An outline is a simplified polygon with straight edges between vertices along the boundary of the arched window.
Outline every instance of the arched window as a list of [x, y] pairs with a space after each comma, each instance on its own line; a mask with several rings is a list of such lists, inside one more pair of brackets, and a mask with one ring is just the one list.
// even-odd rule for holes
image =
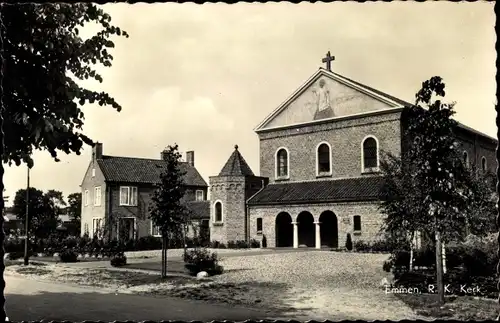
[[276, 164], [277, 170], [276, 168], [277, 177], [279, 178], [288, 177], [289, 167], [289, 160], [288, 151], [284, 148], [282, 148], [277, 151], [276, 160]]
[[217, 222], [222, 222], [222, 203], [220, 202], [216, 202], [214, 207], [215, 213], [214, 221]]
[[485, 157], [483, 156], [481, 159], [481, 168], [483, 172], [486, 172], [487, 168], [487, 162]]
[[378, 166], [378, 147], [377, 140], [373, 137], [368, 137], [363, 141], [362, 148], [363, 157], [362, 155], [363, 169], [363, 171], [367, 171], [376, 169]]
[[329, 144], [325, 143], [321, 143], [317, 148], [317, 171], [318, 175], [327, 173], [331, 173], [331, 150]]
[[463, 153], [463, 161], [464, 165], [469, 166], [469, 161], [468, 154], [465, 150]]

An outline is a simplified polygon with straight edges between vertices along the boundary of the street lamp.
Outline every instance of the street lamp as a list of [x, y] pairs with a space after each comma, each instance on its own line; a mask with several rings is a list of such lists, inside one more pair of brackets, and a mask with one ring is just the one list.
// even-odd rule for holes
[[24, 260], [24, 264], [26, 267], [29, 263], [28, 245], [29, 243], [29, 199], [30, 179], [30, 169], [28, 165], [27, 167], [27, 178], [26, 199], [26, 208], [25, 229], [25, 241]]

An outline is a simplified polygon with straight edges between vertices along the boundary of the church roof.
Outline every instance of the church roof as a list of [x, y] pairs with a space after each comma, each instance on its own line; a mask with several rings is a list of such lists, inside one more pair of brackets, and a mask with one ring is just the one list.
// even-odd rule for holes
[[384, 182], [384, 178], [380, 176], [371, 176], [373, 177], [349, 178], [336, 180], [332, 180], [270, 184], [254, 196], [248, 201], [248, 205], [296, 204], [338, 202], [363, 201], [378, 200], [380, 195], [380, 190]]
[[[120, 182], [144, 184], [159, 184], [162, 171], [166, 169], [166, 162], [162, 160], [126, 157], [104, 156], [100, 159], [97, 159], [97, 162], [104, 175], [106, 181], [111, 182]], [[186, 162], [180, 162], [180, 170], [186, 173], [184, 179], [186, 186], [192, 186], [207, 187], [208, 185], [196, 169], [195, 167]]]
[[235, 145], [235, 149], [220, 172], [218, 176], [254, 176], [254, 174], [249, 166], [241, 154], [238, 150], [238, 145]]

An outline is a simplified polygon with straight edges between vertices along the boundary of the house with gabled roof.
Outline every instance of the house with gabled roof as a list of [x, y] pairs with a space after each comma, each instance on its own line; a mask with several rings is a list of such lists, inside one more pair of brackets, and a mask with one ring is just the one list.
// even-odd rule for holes
[[[368, 242], [381, 239], [384, 218], [379, 209], [379, 192], [384, 182], [379, 167], [383, 151], [399, 156], [411, 138], [404, 138], [408, 121], [406, 112], [412, 104], [331, 71], [329, 62], [326, 69], [321, 67], [289, 97], [256, 127], [255, 131], [259, 138], [260, 176], [255, 176], [236, 146], [234, 151], [218, 176], [210, 177], [210, 227], [211, 239], [226, 243], [231, 240], [246, 240], [255, 239], [268, 247], [284, 247], [343, 248], [349, 233], [354, 241], [362, 240]], [[455, 134], [463, 152], [462, 156], [465, 163], [485, 172], [494, 171], [496, 165], [495, 152], [498, 140], [460, 123]], [[328, 55], [325, 62], [332, 58]]]
[[[149, 214], [149, 208], [151, 201], [151, 195], [160, 180], [160, 175], [167, 165], [164, 160], [165, 152], [160, 152], [160, 159], [152, 159], [103, 155], [103, 143], [96, 143], [92, 152], [92, 157], [81, 185], [82, 197], [81, 230], [82, 236], [86, 233], [92, 235], [97, 232], [101, 232], [106, 222], [111, 224], [109, 233], [112, 238], [127, 239], [133, 239], [150, 235], [159, 236], [158, 230], [152, 224]], [[187, 151], [186, 160], [180, 164], [181, 170], [185, 172], [186, 193], [184, 197], [184, 201], [190, 210], [194, 226], [208, 230], [209, 208], [209, 202], [207, 198], [208, 185], [195, 167], [194, 160], [194, 151]]]

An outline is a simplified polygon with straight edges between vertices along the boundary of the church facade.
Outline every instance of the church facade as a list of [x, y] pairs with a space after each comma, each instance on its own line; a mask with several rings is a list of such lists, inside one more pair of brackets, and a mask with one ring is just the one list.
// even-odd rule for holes
[[[221, 242], [256, 239], [265, 247], [286, 247], [341, 248], [345, 246], [347, 235], [351, 235], [352, 241], [374, 241], [383, 238], [382, 227], [384, 218], [379, 209], [378, 193], [383, 183], [379, 167], [384, 152], [400, 155], [405, 145], [405, 111], [411, 104], [333, 72], [327, 63], [327, 69], [320, 68], [301, 86], [263, 121], [255, 129], [260, 145], [260, 176], [255, 176], [239, 151], [237, 146], [218, 176], [210, 177], [210, 240]], [[495, 152], [497, 140], [461, 124], [456, 134], [462, 147], [464, 161], [484, 171], [493, 171], [496, 166]]]

